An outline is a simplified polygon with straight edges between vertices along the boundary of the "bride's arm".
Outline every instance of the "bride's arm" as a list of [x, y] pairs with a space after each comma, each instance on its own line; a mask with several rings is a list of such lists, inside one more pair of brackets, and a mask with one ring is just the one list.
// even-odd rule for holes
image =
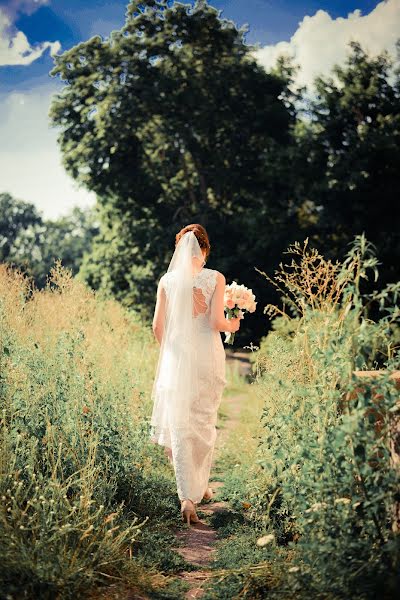
[[166, 300], [165, 291], [161, 281], [160, 281], [158, 285], [157, 292], [157, 297], [152, 326], [153, 332], [159, 344], [161, 344], [162, 337], [164, 329], [165, 312], [165, 308]]
[[224, 307], [224, 297], [226, 281], [225, 276], [219, 272], [217, 274], [217, 281], [211, 303], [210, 314], [210, 323], [213, 328], [219, 331], [233, 332], [238, 330], [240, 318], [228, 319], [225, 318]]

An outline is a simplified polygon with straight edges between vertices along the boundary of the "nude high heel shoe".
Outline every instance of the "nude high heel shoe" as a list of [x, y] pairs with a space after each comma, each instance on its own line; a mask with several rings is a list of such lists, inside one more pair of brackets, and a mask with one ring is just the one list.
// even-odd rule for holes
[[189, 527], [191, 522], [196, 523], [200, 521], [199, 517], [197, 516], [194, 504], [192, 500], [188, 499], [181, 500], [181, 513], [183, 519]]

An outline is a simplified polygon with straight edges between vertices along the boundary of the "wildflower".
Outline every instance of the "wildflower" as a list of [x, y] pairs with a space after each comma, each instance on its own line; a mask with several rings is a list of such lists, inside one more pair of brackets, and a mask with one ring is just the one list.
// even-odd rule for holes
[[348, 504], [352, 501], [348, 498], [345, 497], [341, 498], [336, 498], [334, 502], [336, 503], [334, 504]]
[[290, 568], [289, 567], [288, 572], [295, 573], [293, 572], [298, 572], [300, 570], [298, 566], [295, 566]]
[[328, 505], [324, 502], [318, 502], [316, 503], [315, 503], [309, 508], [305, 510], [305, 513], [315, 512], [323, 508], [326, 508], [327, 506]]
[[243, 508], [247, 509], [251, 507], [251, 503], [247, 502], [242, 502], [242, 504]]
[[260, 547], [266, 546], [268, 544], [274, 541], [275, 537], [274, 534], [268, 534], [258, 539], [257, 540], [257, 545]]

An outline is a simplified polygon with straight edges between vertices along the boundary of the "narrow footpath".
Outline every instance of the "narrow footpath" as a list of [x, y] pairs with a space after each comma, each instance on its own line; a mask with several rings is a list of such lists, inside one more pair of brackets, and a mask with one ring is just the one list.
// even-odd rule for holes
[[[209, 568], [213, 562], [216, 549], [217, 534], [215, 529], [204, 522], [215, 513], [229, 511], [229, 504], [223, 501], [218, 500], [219, 492], [223, 486], [223, 481], [212, 479], [219, 453], [229, 436], [231, 430], [239, 420], [241, 408], [246, 397], [242, 392], [223, 397], [223, 406], [226, 413], [226, 418], [218, 424], [218, 432], [211, 472], [210, 486], [215, 494], [210, 502], [199, 504], [197, 512], [202, 522], [192, 525], [185, 530], [177, 532], [176, 537], [181, 544], [173, 549], [187, 561], [198, 568], [192, 571], [182, 571], [178, 576], [190, 586], [184, 597], [188, 600], [201, 598], [203, 594], [203, 586], [213, 575], [213, 571]], [[250, 373], [251, 367], [246, 353], [227, 354], [227, 363], [238, 369], [239, 374], [244, 377]], [[221, 480], [224, 474], [220, 474]]]

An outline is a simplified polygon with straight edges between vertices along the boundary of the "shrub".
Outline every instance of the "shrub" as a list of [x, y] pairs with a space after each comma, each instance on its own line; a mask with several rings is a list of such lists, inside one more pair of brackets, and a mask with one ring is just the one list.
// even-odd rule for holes
[[117, 303], [91, 291], [57, 263], [52, 271], [45, 289], [38, 291], [18, 272], [0, 264], [0, 393], [1, 397], [0, 512], [0, 576], [2, 591], [16, 597], [65, 598], [83, 594], [94, 586], [123, 579], [132, 585], [151, 586], [152, 574], [140, 569], [135, 558], [135, 543], [141, 528], [156, 523], [157, 518], [171, 521], [176, 502], [172, 477], [160, 457], [162, 452], [149, 443], [146, 415], [149, 409], [149, 387], [155, 363], [156, 349], [152, 334], [133, 312], [128, 312]]
[[[358, 236], [342, 264], [328, 262], [316, 251], [297, 243], [288, 249], [293, 261], [280, 267], [273, 279], [266, 276], [282, 293], [284, 309], [268, 305], [265, 312], [280, 319], [277, 327], [263, 340], [256, 362], [258, 374], [256, 388], [264, 399], [262, 421], [264, 432], [260, 440], [255, 464], [247, 484], [251, 506], [251, 519], [267, 532], [273, 530], [280, 545], [294, 551], [292, 567], [288, 570], [289, 588], [303, 597], [344, 598], [392, 597], [398, 584], [399, 540], [392, 509], [398, 499], [398, 476], [391, 459], [391, 440], [393, 420], [399, 411], [398, 392], [390, 375], [399, 367], [396, 334], [400, 311], [396, 304], [400, 289], [400, 283], [366, 296], [360, 290], [362, 281], [372, 269], [377, 279], [377, 263], [372, 247], [363, 236]], [[355, 371], [374, 368], [378, 361], [385, 368], [382, 376], [361, 382]], [[368, 318], [366, 307], [378, 301], [383, 312], [380, 320], [375, 322]]]

